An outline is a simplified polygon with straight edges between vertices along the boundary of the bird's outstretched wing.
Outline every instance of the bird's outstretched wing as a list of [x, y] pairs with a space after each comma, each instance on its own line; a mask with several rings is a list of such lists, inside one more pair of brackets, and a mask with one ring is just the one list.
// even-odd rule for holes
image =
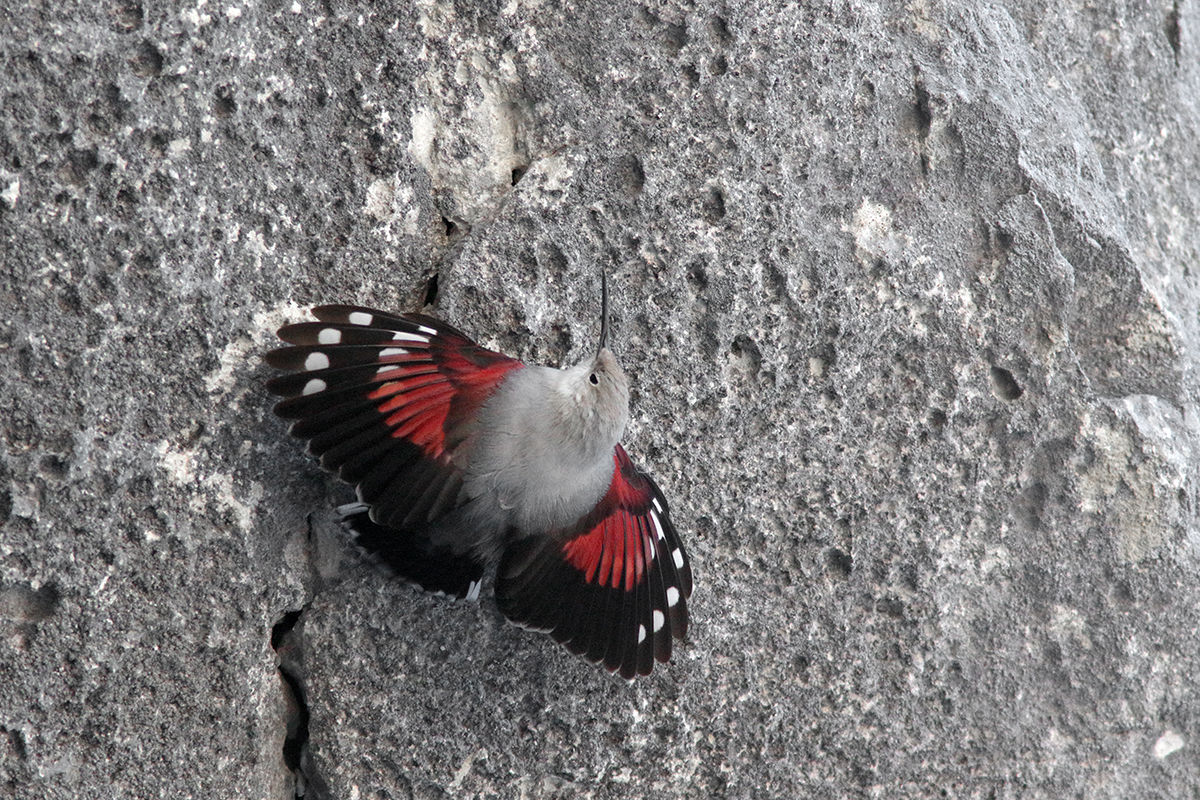
[[688, 623], [686, 600], [692, 592], [691, 569], [681, 541], [669, 517], [666, 500], [652, 480], [634, 467], [623, 448], [618, 445], [614, 453], [614, 472], [608, 491], [592, 512], [567, 529], [520, 536], [506, 547], [497, 575], [496, 594], [500, 610], [513, 622], [548, 633], [573, 652], [629, 679], [650, 673], [655, 659], [666, 663], [672, 652], [672, 639], [683, 639]]
[[[323, 466], [355, 486], [364, 506], [342, 514], [345, 522], [357, 535], [358, 543], [397, 573], [427, 589], [457, 596], [470, 592], [461, 587], [463, 575], [482, 576], [483, 566], [471, 552], [473, 530], [445, 531], [447, 515], [462, 505], [463, 471], [455, 456], [470, 435], [480, 407], [511, 371], [523, 367], [521, 362], [481, 347], [450, 325], [420, 314], [396, 315], [373, 309], [342, 305], [325, 305], [311, 311], [318, 321], [284, 326], [278, 335], [292, 345], [266, 354], [270, 365], [292, 372], [268, 381], [267, 389], [284, 398], [275, 407], [276, 414], [294, 421], [290, 432], [306, 441]], [[443, 521], [436, 546], [427, 535], [430, 525]]]

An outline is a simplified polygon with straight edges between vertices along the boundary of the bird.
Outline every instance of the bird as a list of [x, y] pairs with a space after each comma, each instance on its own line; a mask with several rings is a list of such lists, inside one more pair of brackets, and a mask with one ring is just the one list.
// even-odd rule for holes
[[277, 334], [288, 345], [265, 354], [267, 364], [288, 372], [268, 380], [266, 389], [282, 398], [273, 408], [325, 469], [356, 488], [357, 501], [338, 507], [339, 518], [356, 545], [386, 571], [428, 592], [478, 601], [486, 571], [495, 566], [494, 593], [498, 609], [511, 623], [546, 633], [573, 653], [629, 681], [670, 660], [674, 641], [686, 637], [692, 574], [685, 548], [669, 514], [667, 500], [653, 479], [634, 465], [620, 442], [629, 418], [629, 383], [608, 345], [609, 324], [607, 275], [601, 273], [601, 329], [595, 354], [568, 368], [531, 365], [478, 345], [459, 329], [425, 314], [388, 312], [352, 305], [319, 305], [310, 310], [316, 321], [285, 325]]

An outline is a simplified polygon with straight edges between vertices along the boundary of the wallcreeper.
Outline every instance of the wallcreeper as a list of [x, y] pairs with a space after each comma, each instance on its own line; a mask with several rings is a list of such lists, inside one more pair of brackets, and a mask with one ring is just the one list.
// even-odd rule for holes
[[601, 341], [594, 357], [566, 370], [530, 365], [478, 346], [457, 329], [422, 314], [396, 314], [346, 305], [323, 305], [311, 310], [318, 321], [283, 326], [278, 335], [291, 345], [266, 354], [268, 364], [292, 372], [269, 381], [268, 390], [284, 398], [274, 407], [326, 468], [357, 488], [359, 501], [337, 509], [356, 543], [392, 572], [426, 590], [477, 600], [485, 568], [498, 559], [495, 592], [499, 609], [511, 622], [547, 633], [575, 653], [629, 679], [670, 658], [673, 638], [684, 638], [688, 622], [686, 603], [692, 589], [690, 565], [657, 484], [634, 466], [619, 443], [628, 419], [628, 382], [606, 343], [608, 330], [607, 283], [603, 282]]

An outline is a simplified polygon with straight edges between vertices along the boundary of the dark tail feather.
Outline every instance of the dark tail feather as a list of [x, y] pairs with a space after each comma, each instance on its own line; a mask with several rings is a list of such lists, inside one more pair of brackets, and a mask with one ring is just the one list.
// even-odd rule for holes
[[427, 538], [414, 531], [389, 527], [372, 521], [369, 515], [369, 506], [363, 503], [352, 503], [338, 508], [342, 523], [350, 534], [355, 544], [372, 560], [391, 573], [429, 592], [443, 594], [455, 599], [478, 600], [485, 564], [469, 553], [456, 553], [447, 548], [433, 547]]

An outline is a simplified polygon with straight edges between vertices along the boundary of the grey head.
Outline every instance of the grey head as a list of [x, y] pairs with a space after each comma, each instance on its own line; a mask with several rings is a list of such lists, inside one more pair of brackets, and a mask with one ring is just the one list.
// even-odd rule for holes
[[565, 402], [558, 408], [567, 427], [578, 431], [580, 442], [595, 443], [585, 458], [608, 457], [623, 434], [628, 421], [629, 386], [625, 374], [607, 345], [610, 330], [609, 297], [606, 272], [601, 271], [601, 327], [597, 351], [592, 358], [560, 372], [561, 379], [558, 388]]

